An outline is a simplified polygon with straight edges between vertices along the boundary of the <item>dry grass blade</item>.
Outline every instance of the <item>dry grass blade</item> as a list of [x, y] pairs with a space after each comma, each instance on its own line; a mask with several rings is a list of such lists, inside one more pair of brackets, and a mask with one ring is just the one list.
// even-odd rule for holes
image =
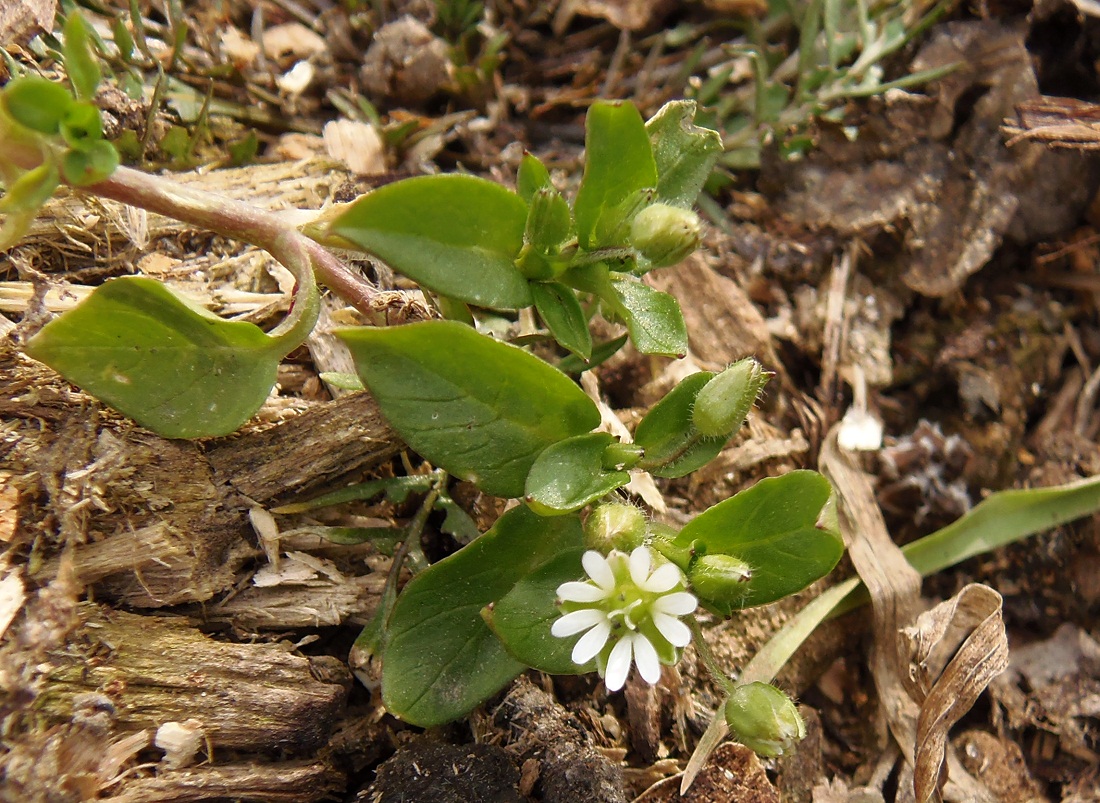
[[[970, 708], [989, 680], [1004, 669], [1008, 648], [1000, 615], [1000, 597], [990, 590], [968, 591], [917, 618], [921, 577], [890, 538], [869, 479], [837, 445], [835, 426], [825, 439], [820, 458], [820, 468], [836, 489], [839, 522], [853, 562], [872, 599], [874, 633], [871, 665], [877, 691], [889, 727], [908, 765], [902, 776], [913, 778], [911, 790], [898, 799], [939, 800], [948, 729]], [[950, 777], [942, 791], [947, 799], [977, 801], [994, 799], [985, 787], [965, 773], [957, 762], [950, 762]]]
[[990, 682], [1008, 666], [1008, 644], [1002, 614], [1002, 600], [1000, 594], [984, 585], [969, 584], [955, 595], [919, 617], [916, 626], [906, 631], [913, 646], [913, 661], [919, 672], [921, 684], [932, 683], [921, 706], [916, 732], [917, 753], [914, 768], [914, 783], [917, 799], [923, 801], [932, 798], [937, 789], [945, 754], [949, 729], [969, 710]]

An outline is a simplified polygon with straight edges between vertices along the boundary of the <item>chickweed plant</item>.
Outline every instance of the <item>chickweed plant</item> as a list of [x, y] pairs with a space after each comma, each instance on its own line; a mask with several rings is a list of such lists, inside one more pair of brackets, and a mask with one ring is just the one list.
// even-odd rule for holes
[[[684, 320], [676, 300], [640, 281], [648, 270], [673, 267], [698, 247], [702, 224], [691, 207], [722, 152], [718, 133], [695, 125], [693, 102], [671, 101], [646, 123], [630, 103], [598, 102], [587, 112], [585, 171], [575, 198], [567, 200], [534, 155], [523, 158], [515, 190], [469, 175], [428, 175], [387, 184], [299, 229], [268, 213], [121, 166], [92, 103], [99, 77], [84, 24], [73, 14], [66, 23], [64, 60], [71, 87], [24, 74], [0, 89], [1, 249], [13, 245], [59, 185], [167, 215], [265, 248], [297, 277], [290, 314], [269, 333], [248, 322], [227, 322], [193, 306], [158, 281], [143, 277], [113, 278], [27, 339], [24, 350], [97, 398], [167, 438], [224, 436], [242, 425], [269, 396], [280, 359], [304, 341], [319, 316], [316, 278], [355, 304], [368, 293], [326, 246], [365, 251], [418, 283], [448, 318], [392, 327], [348, 327], [337, 332], [352, 353], [359, 376], [398, 435], [435, 469], [363, 484], [276, 511], [290, 513], [356, 498], [421, 496], [424, 504], [408, 526], [378, 613], [356, 643], [358, 655], [381, 661], [381, 697], [390, 712], [418, 726], [438, 725], [462, 717], [530, 667], [554, 674], [598, 673], [612, 693], [624, 687], [632, 673], [653, 684], [693, 640], [729, 700], [717, 714], [740, 740], [767, 756], [797, 743], [805, 729], [791, 700], [769, 683], [800, 641], [855, 585], [804, 617], [737, 679], [698, 640], [700, 614], [723, 617], [797, 593], [832, 570], [843, 553], [829, 482], [805, 469], [765, 479], [704, 511], [677, 531], [624, 502], [620, 490], [640, 471], [661, 478], [684, 477], [715, 458], [744, 421], [771, 375], [750, 355], [717, 372], [698, 372], [684, 379], [640, 421], [630, 443], [600, 430], [600, 409], [562, 368], [578, 373], [607, 358], [629, 338], [640, 353], [678, 357], [688, 351]], [[564, 357], [556, 366], [518, 345], [479, 333], [477, 320], [532, 309]], [[1043, 496], [1044, 509], [994, 529], [1022, 536], [1100, 503], [1095, 484], [1064, 497]], [[483, 534], [447, 492], [451, 476], [516, 503]], [[922, 569], [932, 570], [988, 541], [988, 515], [930, 542]], [[431, 509], [445, 511], [444, 529], [468, 543], [454, 554], [429, 566], [417, 541]], [[598, 315], [624, 326], [626, 336], [595, 343], [590, 324]], [[397, 580], [404, 559], [415, 575], [399, 590]]]

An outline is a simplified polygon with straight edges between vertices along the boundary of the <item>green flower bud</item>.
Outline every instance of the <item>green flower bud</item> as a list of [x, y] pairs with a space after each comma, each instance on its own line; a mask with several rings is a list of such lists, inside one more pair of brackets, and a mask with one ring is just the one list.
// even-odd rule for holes
[[706, 601], [736, 605], [744, 598], [745, 584], [752, 577], [752, 569], [747, 563], [731, 555], [714, 554], [700, 556], [692, 563], [688, 576], [690, 584], [700, 598]]
[[607, 503], [598, 506], [591, 512], [584, 524], [586, 546], [604, 554], [616, 549], [628, 553], [637, 547], [642, 545], [646, 534], [646, 516], [641, 510], [629, 504], [617, 503]]
[[738, 687], [725, 705], [725, 718], [732, 734], [743, 744], [762, 756], [775, 757], [787, 752], [806, 735], [805, 725], [792, 700], [776, 687], [760, 682], [753, 682]]
[[707, 436], [730, 436], [742, 425], [747, 415], [773, 374], [767, 371], [753, 358], [749, 357], [736, 362], [709, 381], [698, 393], [692, 412], [692, 422], [700, 433]]
[[630, 232], [630, 243], [637, 251], [645, 264], [645, 269], [664, 267], [675, 265], [694, 252], [700, 243], [702, 227], [699, 217], [691, 210], [656, 202], [640, 211], [633, 219]]

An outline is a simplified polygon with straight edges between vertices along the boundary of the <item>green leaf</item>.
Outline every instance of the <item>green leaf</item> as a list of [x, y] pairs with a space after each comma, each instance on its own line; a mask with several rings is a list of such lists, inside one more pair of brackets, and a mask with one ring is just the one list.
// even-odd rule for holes
[[633, 278], [624, 276], [612, 278], [610, 286], [621, 309], [632, 342], [639, 352], [674, 357], [684, 357], [688, 350], [687, 328], [678, 302], [673, 296], [656, 290]]
[[684, 379], [652, 408], [638, 425], [634, 434], [634, 442], [646, 451], [640, 466], [656, 476], [673, 478], [683, 476], [703, 466], [719, 454], [728, 440], [728, 436], [705, 437], [694, 426], [692, 413], [698, 393], [715, 375], [710, 372], [699, 372]]
[[64, 154], [61, 171], [66, 181], [73, 186], [86, 186], [100, 182], [112, 174], [119, 165], [119, 155], [114, 146], [106, 140], [94, 140], [83, 146], [73, 148]]
[[412, 178], [379, 187], [356, 201], [330, 225], [330, 232], [385, 261], [396, 270], [433, 291], [480, 306], [498, 309], [518, 309], [532, 304], [527, 282], [513, 264], [522, 246], [528, 207], [517, 194], [488, 180], [464, 175], [438, 175]]
[[605, 470], [603, 466], [603, 457], [608, 446], [618, 440], [608, 433], [589, 433], [564, 440], [548, 447], [536, 459], [527, 477], [525, 500], [539, 515], [558, 515], [578, 510], [593, 501], [628, 483], [630, 478], [626, 471]]
[[101, 117], [98, 108], [92, 103], [85, 101], [80, 101], [72, 104], [60, 126], [60, 131], [67, 144], [74, 147], [78, 147], [95, 140], [101, 139], [103, 134]]
[[430, 474], [414, 475], [378, 478], [355, 484], [327, 493], [303, 502], [292, 503], [271, 509], [273, 513], [284, 514], [294, 514], [355, 501], [368, 501], [384, 494], [388, 500], [398, 504], [403, 503], [411, 493], [427, 493], [437, 480]]
[[590, 249], [604, 246], [600, 234], [619, 230], [622, 220], [604, 220], [635, 192], [657, 186], [657, 168], [644, 122], [635, 106], [628, 102], [608, 102], [600, 101], [591, 106], [586, 119], [586, 164], [574, 207], [579, 242], [582, 248]]
[[56, 134], [59, 130], [62, 122], [74, 102], [71, 94], [61, 85], [37, 76], [22, 76], [11, 81], [4, 87], [2, 96], [9, 114], [21, 124], [35, 131], [48, 134]]
[[382, 694], [389, 711], [415, 725], [429, 727], [457, 719], [500, 690], [525, 667], [510, 656], [482, 618], [481, 609], [505, 596], [523, 577], [559, 553], [579, 548], [584, 540], [578, 517], [541, 518], [523, 506], [507, 512], [488, 533], [410, 580], [393, 610], [383, 655]]
[[657, 192], [659, 200], [672, 205], [691, 207], [722, 153], [722, 140], [717, 131], [695, 125], [696, 103], [688, 99], [668, 102], [646, 124], [646, 130], [651, 142], [658, 173]]
[[84, 100], [93, 98], [102, 75], [99, 63], [92, 49], [90, 32], [81, 15], [75, 11], [70, 13], [64, 27], [64, 37], [63, 48], [65, 69], [73, 86], [77, 98]]
[[516, 583], [511, 591], [485, 611], [484, 616], [490, 627], [503, 643], [509, 654], [521, 663], [547, 673], [559, 675], [584, 674], [597, 671], [595, 659], [584, 665], [575, 664], [570, 656], [577, 639], [554, 637], [551, 633], [552, 622], [561, 615], [557, 602], [556, 590], [563, 583], [577, 580], [585, 576], [580, 559], [586, 549], [580, 546], [561, 552]]
[[225, 321], [179, 298], [159, 281], [141, 277], [125, 277], [107, 281], [76, 307], [50, 322], [27, 343], [26, 353], [43, 362], [92, 395], [164, 437], [191, 438], [224, 435], [234, 431], [257, 411], [273, 387], [282, 350], [252, 323]]
[[388, 420], [410, 447], [438, 466], [492, 494], [508, 497], [522, 496], [528, 471], [540, 452], [557, 441], [593, 430], [601, 420], [595, 404], [565, 375], [522, 349], [483, 336], [461, 323], [432, 321], [383, 329], [366, 328], [346, 329], [337, 332], [350, 348], [359, 373]]
[[843, 543], [838, 533], [818, 528], [818, 519], [832, 491], [829, 482], [817, 472], [801, 470], [764, 480], [703, 512], [684, 527], [673, 541], [677, 546], [694, 548], [697, 553], [730, 555], [745, 562], [753, 572], [750, 580], [730, 585], [729, 594], [700, 600], [719, 613], [728, 616], [735, 610], [765, 604], [798, 592], [831, 571], [843, 554]]
[[536, 309], [552, 335], [561, 345], [582, 359], [587, 361], [592, 355], [592, 341], [587, 318], [574, 292], [566, 286], [559, 283], [531, 283], [531, 289]]
[[517, 174], [517, 191], [519, 195], [526, 203], [530, 203], [535, 193], [540, 190], [554, 188], [547, 169], [539, 159], [530, 153], [525, 153], [521, 161]]
[[60, 177], [56, 165], [51, 161], [46, 161], [25, 173], [12, 183], [0, 201], [0, 213], [34, 213], [47, 202], [59, 185]]
[[552, 187], [538, 189], [530, 198], [530, 207], [525, 230], [525, 240], [538, 252], [550, 256], [560, 253], [562, 244], [571, 236], [573, 227], [571, 213], [568, 204], [559, 192]]
[[592, 351], [591, 357], [585, 361], [573, 354], [567, 355], [560, 360], [558, 366], [559, 370], [572, 374], [578, 374], [599, 366], [615, 354], [625, 345], [629, 338], [625, 335], [594, 345]]

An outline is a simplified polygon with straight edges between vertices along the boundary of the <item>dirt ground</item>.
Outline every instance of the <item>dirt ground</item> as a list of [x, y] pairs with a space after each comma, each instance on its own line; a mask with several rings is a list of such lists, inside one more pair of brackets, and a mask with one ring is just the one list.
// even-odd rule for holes
[[[297, 516], [272, 516], [276, 505], [415, 466], [368, 396], [326, 386], [317, 375], [349, 365], [324, 329], [346, 319], [345, 304], [329, 298], [320, 331], [280, 368], [278, 391], [239, 434], [200, 442], [166, 441], [125, 420], [20, 353], [21, 337], [110, 277], [138, 272], [164, 279], [221, 314], [267, 324], [285, 312], [286, 272], [264, 254], [181, 224], [73, 195], [55, 199], [25, 242], [0, 257], [0, 755], [2, 801], [543, 801], [547, 803], [913, 800], [911, 771], [885, 726], [893, 702], [871, 668], [872, 618], [863, 610], [823, 625], [778, 678], [799, 700], [810, 732], [793, 755], [765, 761], [732, 742], [721, 745], [682, 799], [679, 776], [722, 699], [692, 651], [653, 688], [639, 682], [610, 695], [595, 677], [524, 676], [465, 720], [425, 733], [388, 715], [367, 685], [374, 667], [348, 658], [355, 637], [374, 611], [392, 559], [379, 545], [338, 546], [318, 538], [312, 525], [397, 526], [416, 513], [415, 504], [358, 504]], [[686, 479], [660, 483], [669, 522], [679, 523], [763, 477], [818, 465], [827, 432], [856, 403], [884, 422], [885, 447], [862, 458], [893, 541], [902, 544], [947, 525], [997, 489], [1050, 486], [1100, 474], [1100, 156], [1100, 10], [1089, 0], [986, 0], [957, 5], [884, 64], [886, 80], [949, 63], [958, 68], [930, 85], [846, 102], [841, 120], [811, 125], [812, 148], [791, 162], [767, 141], [754, 168], [725, 167], [701, 208], [710, 225], [703, 248], [682, 265], [646, 279], [681, 299], [691, 338], [691, 361], [707, 370], [753, 354], [777, 374], [758, 413], [712, 464]], [[112, 138], [133, 130], [131, 162], [178, 172], [181, 181], [272, 209], [315, 209], [409, 174], [463, 169], [511, 185], [525, 149], [545, 160], [563, 188], [579, 181], [586, 107], [597, 97], [632, 99], [648, 117], [666, 100], [703, 93], [712, 77], [733, 94], [749, 81], [736, 51], [741, 19], [767, 10], [755, 0], [572, 0], [504, 3], [203, 0], [184, 4], [183, 26], [159, 1], [145, 11], [151, 58], [165, 69], [155, 106], [111, 87], [99, 95]], [[1010, 664], [951, 732], [953, 800], [1100, 801], [1100, 523], [1094, 516], [988, 553], [923, 581], [927, 606], [980, 582], [1002, 594]], [[629, 427], [678, 380], [680, 366], [626, 350], [596, 371], [601, 395]], [[707, 643], [735, 671], [812, 595], [853, 571], [846, 560], [827, 581], [794, 599], [708, 626]], [[381, 289], [376, 317], [396, 323], [425, 313], [415, 287], [365, 259], [354, 266]], [[43, 4], [21, 0], [0, 10], [0, 43], [18, 60], [49, 65], [26, 24]], [[453, 495], [484, 526], [500, 513], [500, 502], [459, 483]], [[87, 13], [109, 37], [111, 15], [126, 21], [128, 4], [108, 1]], [[431, 519], [423, 547], [432, 559], [457, 548]], [[324, 126], [352, 118], [375, 125]], [[795, 47], [796, 31], [775, 46]]]

